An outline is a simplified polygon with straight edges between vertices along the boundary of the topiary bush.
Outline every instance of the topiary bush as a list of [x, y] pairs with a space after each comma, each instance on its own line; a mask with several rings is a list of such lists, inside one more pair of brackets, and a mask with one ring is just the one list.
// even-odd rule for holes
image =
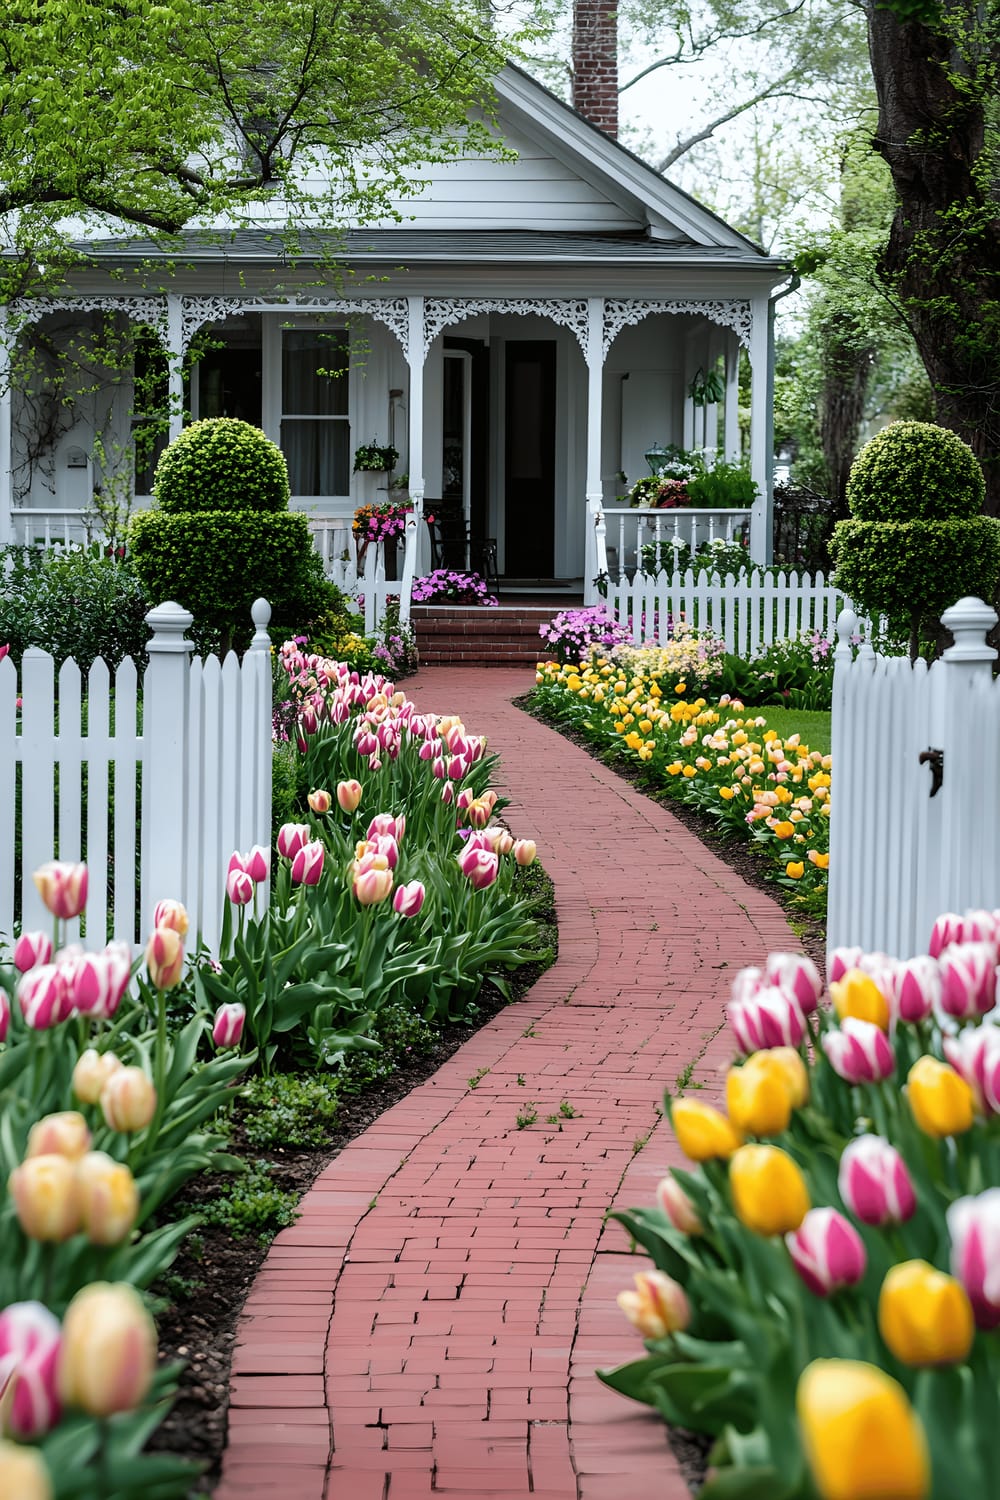
[[836, 525], [830, 548], [836, 567], [835, 582], [865, 614], [886, 619], [890, 634], [909, 636], [911, 658], [916, 659], [923, 641], [936, 641], [940, 635], [940, 613], [962, 596], [975, 595], [992, 602], [1000, 580], [1000, 521], [979, 514], [986, 493], [982, 471], [971, 449], [952, 431], [926, 423], [900, 422], [887, 427], [862, 449], [852, 469], [846, 493], [853, 517]]
[[288, 511], [289, 487], [284, 455], [260, 430], [233, 418], [200, 421], [188, 428], [163, 452], [154, 481], [155, 508], [134, 514], [129, 526], [128, 543], [131, 565], [147, 592], [158, 601], [174, 599], [190, 610], [195, 618], [192, 636], [201, 651], [246, 645], [251, 635], [250, 607], [262, 595], [272, 604], [272, 633], [290, 633], [344, 605], [340, 591], [324, 577], [320, 558], [313, 547], [306, 515]]

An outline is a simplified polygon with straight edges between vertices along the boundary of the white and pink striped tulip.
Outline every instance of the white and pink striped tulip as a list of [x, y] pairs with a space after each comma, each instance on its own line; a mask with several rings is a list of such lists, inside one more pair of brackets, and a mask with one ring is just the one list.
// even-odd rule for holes
[[903, 1022], [914, 1023], [925, 1020], [941, 1000], [941, 976], [938, 961], [927, 955], [921, 955], [906, 961], [899, 961], [890, 977], [890, 996], [893, 1012], [896, 1018]]
[[180, 901], [174, 898], [168, 898], [159, 902], [154, 909], [153, 922], [153, 927], [170, 928], [177, 932], [182, 937], [186, 936], [189, 929], [189, 917], [185, 907]]
[[980, 1112], [987, 1116], [1000, 1114], [1000, 1028], [988, 1023], [974, 1028], [966, 1028], [954, 1037], [944, 1037], [943, 1048], [946, 1059], [972, 1089]]
[[215, 1014], [212, 1033], [213, 1043], [217, 1048], [234, 1047], [238, 1045], [242, 1036], [246, 1017], [245, 1006], [237, 1001], [221, 1004]]
[[898, 1151], [882, 1137], [867, 1134], [849, 1141], [841, 1156], [838, 1172], [838, 1188], [843, 1201], [854, 1216], [869, 1225], [878, 1226], [907, 1221], [916, 1210], [916, 1198], [908, 1170]]
[[11, 1387], [4, 1393], [5, 1427], [16, 1439], [31, 1441], [44, 1436], [58, 1423], [61, 1413], [57, 1384], [57, 1369], [61, 1343], [61, 1327], [57, 1318], [39, 1301], [11, 1303], [0, 1314], [0, 1367], [12, 1366]]
[[278, 853], [285, 858], [292, 859], [305, 844], [310, 841], [310, 828], [304, 824], [286, 823], [279, 828], [276, 842]]
[[936, 920], [933, 926], [928, 947], [929, 956], [939, 957], [949, 945], [964, 941], [964, 918], [956, 913], [948, 912], [940, 915]]
[[51, 963], [37, 966], [23, 974], [17, 985], [16, 996], [25, 1022], [32, 1030], [47, 1030], [63, 1018], [62, 1009], [67, 992], [66, 977], [59, 965]]
[[292, 860], [290, 878], [292, 883], [310, 886], [318, 884], [322, 874], [325, 856], [325, 848], [321, 841], [307, 841], [297, 851]]
[[420, 881], [414, 880], [398, 887], [393, 898], [393, 907], [397, 914], [407, 918], [415, 916], [420, 912], [425, 900], [425, 887]]
[[86, 904], [88, 888], [88, 872], [86, 864], [54, 860], [44, 863], [33, 875], [33, 880], [46, 907], [57, 919], [70, 919], [80, 915]]
[[895, 1069], [895, 1057], [892, 1046], [883, 1031], [873, 1023], [853, 1017], [845, 1017], [839, 1029], [828, 1031], [822, 1037], [823, 1050], [834, 1071], [848, 1083], [880, 1082], [889, 1077]]
[[397, 817], [387, 813], [379, 813], [370, 821], [366, 836], [369, 841], [378, 836], [387, 836], [393, 838], [397, 844], [401, 842], [405, 834], [406, 822], [405, 813], [400, 813]]
[[960, 1020], [973, 1019], [993, 1009], [996, 1003], [997, 969], [993, 945], [985, 942], [951, 944], [942, 954], [939, 960], [941, 979], [941, 1007], [944, 1012]]
[[468, 846], [456, 857], [462, 872], [469, 880], [475, 890], [482, 890], [493, 884], [497, 877], [499, 868], [499, 856], [489, 849]]
[[859, 966], [865, 952], [859, 947], [841, 947], [833, 950], [829, 953], [827, 961], [827, 977], [828, 983], [839, 982], [847, 972]]
[[748, 1054], [763, 1049], [782, 1046], [797, 1047], [802, 1041], [807, 1029], [805, 1018], [799, 1005], [793, 996], [772, 985], [763, 988], [741, 1000], [732, 1000], [727, 1007], [727, 1018], [741, 1051]]
[[794, 1267], [807, 1288], [817, 1296], [826, 1297], [843, 1288], [857, 1284], [865, 1274], [867, 1257], [863, 1241], [854, 1226], [833, 1207], [819, 1207], [808, 1211], [798, 1229], [785, 1235], [785, 1242]]
[[245, 905], [253, 900], [255, 891], [254, 881], [245, 869], [237, 868], [231, 868], [227, 876], [226, 883], [227, 896], [234, 905]]
[[21, 934], [14, 946], [13, 961], [15, 967], [19, 972], [24, 973], [40, 964], [47, 964], [52, 960], [53, 946], [51, 938], [43, 932], [29, 932]]
[[0, 1044], [6, 1040], [10, 1025], [11, 1015], [10, 1001], [5, 991], [0, 991]]
[[804, 1015], [815, 1011], [824, 989], [823, 980], [815, 964], [806, 955], [780, 952], [770, 954], [767, 959], [764, 972], [764, 983], [773, 984], [793, 995], [798, 1002]]
[[993, 1329], [1000, 1326], [1000, 1188], [994, 1187], [976, 1196], [968, 1196], [957, 1200], [946, 1209], [946, 1219], [952, 1246], [951, 1261], [953, 1273], [964, 1287], [971, 1301], [977, 1326], [983, 1329]]

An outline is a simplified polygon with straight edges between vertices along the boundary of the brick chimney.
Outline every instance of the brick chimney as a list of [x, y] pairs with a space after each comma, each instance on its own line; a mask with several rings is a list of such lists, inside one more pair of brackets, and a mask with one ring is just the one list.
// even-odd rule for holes
[[613, 138], [617, 138], [618, 118], [617, 0], [574, 0], [572, 59], [573, 76], [572, 99], [574, 108]]

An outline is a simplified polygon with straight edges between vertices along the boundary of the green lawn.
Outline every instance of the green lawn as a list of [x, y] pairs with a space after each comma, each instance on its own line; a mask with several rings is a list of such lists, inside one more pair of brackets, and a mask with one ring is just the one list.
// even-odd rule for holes
[[818, 750], [825, 754], [831, 751], [831, 715], [829, 711], [810, 711], [771, 705], [759, 707], [747, 707], [745, 713], [752, 717], [764, 716], [767, 721], [767, 728], [772, 729], [783, 739], [797, 732], [810, 749]]

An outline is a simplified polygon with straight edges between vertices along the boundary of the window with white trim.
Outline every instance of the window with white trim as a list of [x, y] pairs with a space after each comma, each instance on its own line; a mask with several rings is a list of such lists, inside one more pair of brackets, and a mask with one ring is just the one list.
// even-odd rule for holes
[[349, 494], [351, 469], [349, 403], [349, 337], [346, 329], [314, 328], [282, 329], [281, 372], [281, 417], [280, 444], [288, 465], [291, 493], [298, 496], [345, 496]]

